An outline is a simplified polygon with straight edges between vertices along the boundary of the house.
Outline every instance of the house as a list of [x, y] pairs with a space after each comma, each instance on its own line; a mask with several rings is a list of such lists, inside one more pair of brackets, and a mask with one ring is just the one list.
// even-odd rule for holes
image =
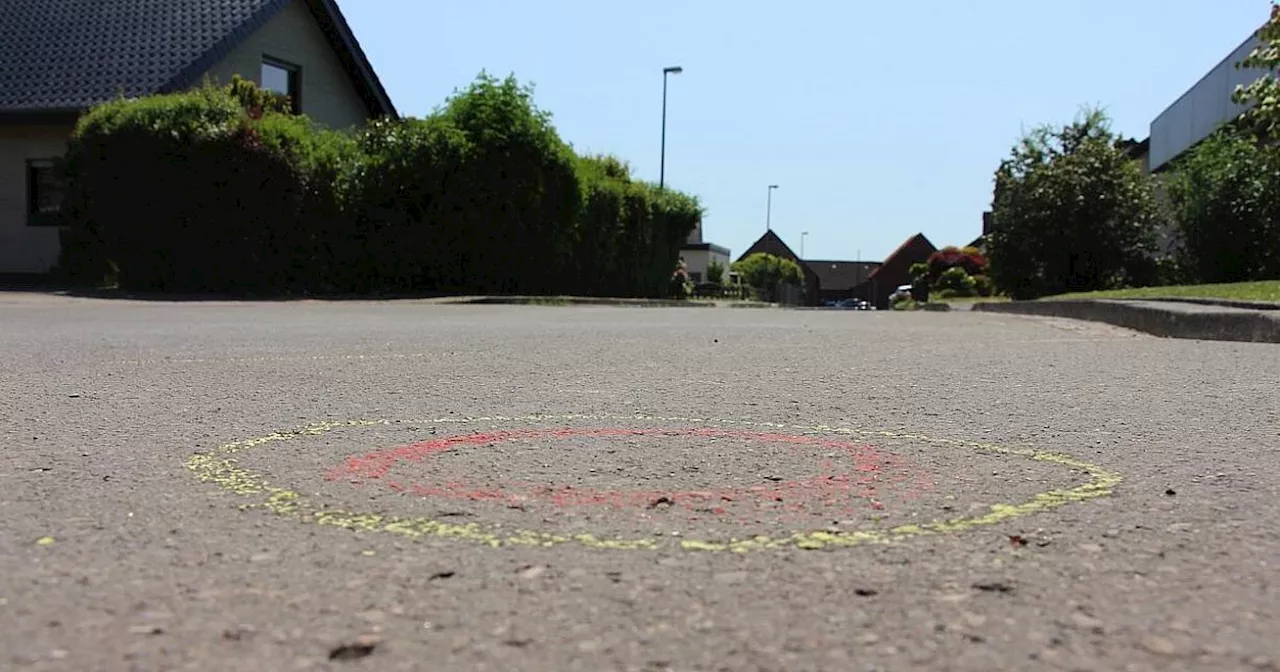
[[730, 261], [730, 249], [712, 243], [703, 241], [701, 222], [695, 228], [689, 235], [685, 244], [681, 247], [680, 254], [685, 263], [687, 272], [692, 282], [699, 283], [707, 281], [707, 269], [714, 262], [719, 263], [724, 269], [723, 282], [728, 280]]
[[856, 298], [870, 301], [870, 285], [868, 281], [881, 262], [821, 260], [805, 260], [808, 266], [818, 277], [818, 302], [825, 303], [852, 298]]
[[376, 117], [397, 117], [397, 112], [334, 0], [49, 0], [5, 0], [0, 6], [0, 274], [49, 272], [59, 254], [58, 212], [61, 198], [53, 161], [65, 153], [66, 143], [79, 116], [90, 107], [120, 96], [133, 97], [183, 90], [209, 81], [226, 84], [237, 74], [268, 89], [291, 96], [296, 110], [331, 128], [349, 128]]
[[817, 305], [819, 301], [820, 287], [818, 275], [802, 260], [791, 249], [771, 228], [759, 239], [754, 243], [739, 257], [739, 261], [753, 254], [762, 252], [793, 261], [799, 266], [803, 277], [803, 296], [800, 301], [807, 305]]
[[910, 284], [914, 281], [910, 273], [910, 268], [913, 264], [926, 262], [937, 249], [921, 232], [904, 241], [873, 273], [868, 280], [870, 284], [870, 301], [879, 309], [889, 308], [889, 298], [898, 286]]

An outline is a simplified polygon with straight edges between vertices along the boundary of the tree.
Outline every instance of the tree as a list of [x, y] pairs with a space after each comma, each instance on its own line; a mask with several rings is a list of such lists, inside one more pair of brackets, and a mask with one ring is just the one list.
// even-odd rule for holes
[[739, 274], [745, 284], [755, 289], [763, 297], [772, 298], [774, 290], [780, 285], [799, 285], [803, 276], [799, 267], [794, 261], [763, 252], [759, 252], [750, 255], [732, 265], [733, 270]]
[[993, 225], [988, 246], [992, 279], [998, 288], [1018, 300], [1071, 291], [1088, 291], [1148, 283], [1154, 279], [1157, 209], [1151, 182], [1139, 165], [1124, 152], [1104, 113], [1093, 108], [1062, 128], [1040, 127], [1022, 137], [996, 171], [993, 208]]
[[1280, 82], [1275, 75], [1280, 67], [1280, 6], [1273, 2], [1269, 19], [1258, 31], [1259, 43], [1246, 58], [1236, 64], [1236, 68], [1258, 69], [1264, 72], [1250, 84], [1237, 86], [1231, 98], [1239, 105], [1253, 105], [1243, 116], [1243, 121], [1256, 133], [1264, 137], [1272, 137], [1280, 123]]
[[1181, 158], [1166, 183], [1171, 214], [1179, 237], [1177, 260], [1196, 282], [1217, 283], [1280, 278], [1280, 205], [1274, 197], [1280, 190], [1280, 150], [1272, 146], [1259, 144], [1245, 134], [1230, 128], [1224, 128], [1202, 142]]
[[725, 266], [718, 261], [713, 260], [709, 264], [706, 271], [706, 281], [715, 284], [722, 284], [724, 278]]

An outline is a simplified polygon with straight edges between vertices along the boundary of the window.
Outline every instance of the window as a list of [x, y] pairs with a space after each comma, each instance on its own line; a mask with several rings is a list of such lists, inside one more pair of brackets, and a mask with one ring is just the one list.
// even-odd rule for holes
[[28, 226], [56, 226], [60, 224], [60, 214], [63, 197], [63, 183], [54, 160], [50, 159], [27, 160], [26, 169]]
[[296, 114], [301, 114], [300, 85], [300, 67], [281, 61], [264, 57], [262, 64], [261, 77], [261, 84], [262, 88], [288, 97], [291, 102], [292, 111]]
[[702, 283], [702, 272], [690, 272], [689, 275], [691, 281], [695, 283]]

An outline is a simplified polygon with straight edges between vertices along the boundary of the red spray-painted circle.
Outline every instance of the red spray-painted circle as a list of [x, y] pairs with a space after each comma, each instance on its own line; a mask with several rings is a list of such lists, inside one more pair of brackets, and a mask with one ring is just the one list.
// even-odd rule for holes
[[[605, 428], [564, 428], [548, 430], [507, 430], [444, 437], [350, 457], [327, 474], [327, 481], [348, 480], [357, 485], [373, 481], [393, 490], [431, 498], [514, 504], [537, 502], [559, 507], [600, 506], [615, 508], [650, 508], [664, 504], [722, 516], [730, 503], [781, 503], [782, 510], [796, 512], [832, 506], [850, 512], [858, 499], [873, 509], [885, 508], [879, 500], [880, 493], [890, 490], [906, 500], [932, 488], [932, 479], [902, 457], [880, 451], [874, 446], [817, 436], [704, 428], [657, 429]], [[482, 446], [513, 440], [560, 440], [579, 437], [600, 438], [637, 437], [691, 437], [709, 439], [742, 439], [783, 445], [798, 453], [820, 449], [843, 456], [823, 461], [821, 474], [806, 479], [784, 480], [746, 487], [693, 490], [607, 490], [588, 487], [508, 482], [496, 487], [478, 487], [458, 480], [439, 484], [407, 483], [392, 476], [393, 469], [405, 462], [418, 462], [461, 447]]]

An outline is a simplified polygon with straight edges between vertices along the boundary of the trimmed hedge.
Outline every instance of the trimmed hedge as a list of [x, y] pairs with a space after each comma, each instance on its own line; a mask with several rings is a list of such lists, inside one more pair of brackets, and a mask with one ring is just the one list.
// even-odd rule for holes
[[89, 112], [77, 125], [66, 161], [68, 189], [62, 268], [98, 280], [109, 270], [124, 290], [256, 294], [416, 291], [664, 297], [681, 245], [703, 215], [696, 198], [633, 179], [627, 166], [613, 157], [578, 157], [558, 136], [547, 114], [534, 106], [531, 91], [510, 78], [502, 81], [483, 75], [427, 119], [379, 120], [353, 132], [331, 132], [283, 111], [279, 102], [240, 79], [229, 86], [108, 103]]

